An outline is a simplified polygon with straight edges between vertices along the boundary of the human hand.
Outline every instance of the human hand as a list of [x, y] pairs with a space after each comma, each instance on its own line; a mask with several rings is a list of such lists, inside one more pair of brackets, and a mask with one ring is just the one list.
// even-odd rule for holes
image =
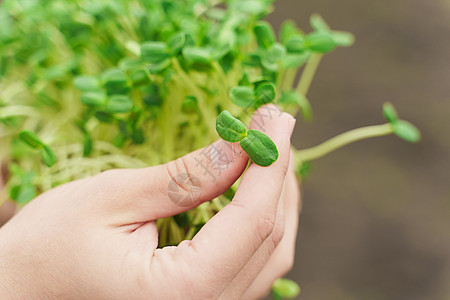
[[[271, 117], [264, 120], [264, 128], [258, 128], [270, 136], [277, 146], [280, 154], [278, 159], [271, 167], [262, 167], [252, 164], [245, 172], [233, 201], [212, 218], [191, 241], [184, 241], [176, 247], [157, 249], [158, 239], [155, 220], [186, 211], [225, 192], [245, 170], [248, 158], [241, 148], [213, 184], [204, 170], [198, 167], [199, 150], [167, 164], [143, 169], [111, 170], [92, 177], [62, 185], [37, 197], [0, 230], [0, 298], [29, 299], [34, 298], [149, 299], [234, 299], [239, 298], [252, 299], [264, 296], [273, 281], [291, 266], [297, 221], [298, 190], [292, 170], [288, 172], [290, 159], [289, 150], [294, 120], [289, 114], [272, 113]], [[180, 206], [171, 200], [167, 187], [181, 172], [197, 177], [202, 191], [189, 206]], [[231, 155], [232, 148], [223, 141], [217, 141], [214, 146]]]

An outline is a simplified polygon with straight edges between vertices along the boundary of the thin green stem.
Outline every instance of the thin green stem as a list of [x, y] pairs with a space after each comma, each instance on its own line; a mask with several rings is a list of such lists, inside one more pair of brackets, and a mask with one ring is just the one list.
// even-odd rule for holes
[[313, 53], [309, 59], [301, 76], [298, 84], [296, 90], [300, 95], [306, 96], [319, 64], [323, 56], [322, 54]]
[[0, 119], [4, 118], [20, 116], [34, 117], [38, 117], [39, 115], [38, 111], [33, 107], [24, 105], [15, 105], [13, 106], [9, 106], [0, 108]]
[[279, 95], [282, 91], [283, 86], [285, 81], [286, 72], [287, 70], [281, 67], [279, 69], [276, 81], [276, 94]]
[[297, 151], [295, 154], [295, 160], [299, 163], [316, 159], [321, 157], [329, 153], [346, 145], [363, 139], [380, 136], [388, 135], [394, 132], [391, 124], [387, 123], [380, 125], [375, 125], [358, 128], [341, 134], [334, 137], [314, 147]]
[[295, 68], [286, 70], [285, 75], [282, 86], [281, 87], [281, 91], [285, 91], [290, 90], [293, 88], [292, 86], [296, 76], [298, 69]]
[[199, 102], [198, 106], [204, 120], [204, 123], [212, 136], [215, 136], [215, 130], [210, 128], [215, 128], [215, 120], [214, 116], [208, 109], [208, 104], [206, 101], [204, 93], [199, 89], [197, 85], [190, 77], [182, 68], [175, 57], [172, 61], [172, 65], [174, 69], [181, 80], [180, 83], [185, 85], [186, 87], [190, 89], [197, 98]]
[[228, 102], [229, 100], [228, 92], [228, 88], [229, 86], [227, 77], [218, 62], [213, 62], [212, 64], [215, 71], [216, 71], [213, 75], [215, 84], [218, 91], [218, 94], [222, 96], [215, 100], [217, 101], [210, 101], [214, 104], [224, 104]]

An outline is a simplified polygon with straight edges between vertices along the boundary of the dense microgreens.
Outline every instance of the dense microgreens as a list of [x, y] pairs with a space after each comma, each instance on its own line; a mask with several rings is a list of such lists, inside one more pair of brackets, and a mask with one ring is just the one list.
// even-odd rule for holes
[[[245, 129], [252, 112], [264, 103], [275, 103], [295, 116], [298, 111], [306, 122], [312, 119], [312, 110], [306, 95], [322, 55], [340, 46], [351, 46], [354, 37], [349, 33], [331, 30], [318, 14], [311, 17], [312, 33], [305, 33], [291, 21], [284, 22], [277, 37], [271, 25], [262, 19], [272, 10], [271, 0], [189, 0], [179, 1], [157, 0], [80, 0], [68, 1], [46, 0], [3, 0], [0, 8], [0, 158], [9, 165], [9, 176], [1, 199], [11, 198], [22, 205], [37, 195], [59, 184], [91, 175], [112, 168], [135, 168], [164, 163], [208, 144], [218, 138], [215, 127], [222, 138], [231, 142], [238, 142], [256, 164], [268, 166], [278, 158], [278, 151], [270, 138], [258, 131]], [[351, 142], [364, 138], [394, 133], [407, 141], [416, 142], [421, 136], [414, 126], [398, 118], [392, 104], [386, 104], [383, 109], [388, 124], [365, 127], [345, 133], [311, 149], [295, 150], [296, 166], [302, 176], [308, 169], [308, 162]], [[219, 210], [230, 202], [237, 185], [211, 202], [178, 216], [159, 220], [160, 246], [179, 243], [183, 239], [190, 238]], [[303, 67], [299, 82], [295, 82], [299, 69]]]

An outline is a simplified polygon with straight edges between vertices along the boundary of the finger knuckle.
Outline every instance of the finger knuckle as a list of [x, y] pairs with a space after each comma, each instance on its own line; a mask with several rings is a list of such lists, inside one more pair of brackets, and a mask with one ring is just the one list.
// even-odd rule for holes
[[283, 238], [284, 234], [284, 227], [281, 222], [278, 222], [278, 219], [272, 231], [272, 242], [275, 249], [278, 245], [279, 245]]
[[287, 173], [288, 173], [289, 165], [290, 164], [286, 163], [282, 165], [280, 169], [280, 171], [282, 175], [283, 178], [286, 177]]
[[261, 242], [263, 242], [273, 233], [275, 226], [275, 216], [269, 215], [264, 215], [258, 218], [257, 227], [257, 233], [259, 238]]
[[170, 162], [166, 164], [166, 170], [170, 178], [173, 179], [179, 174], [189, 174], [189, 170], [187, 162], [184, 156]]

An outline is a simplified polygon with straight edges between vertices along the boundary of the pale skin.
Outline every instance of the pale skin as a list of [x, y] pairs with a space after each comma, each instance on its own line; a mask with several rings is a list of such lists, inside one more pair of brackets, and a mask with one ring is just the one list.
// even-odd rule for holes
[[[279, 151], [279, 159], [270, 167], [262, 167], [252, 164], [245, 172], [233, 201], [212, 218], [191, 241], [183, 241], [179, 246], [157, 249], [158, 239], [155, 220], [188, 210], [225, 192], [243, 172], [249, 159], [238, 145], [238, 153], [214, 183], [197, 164], [198, 150], [168, 164], [143, 169], [111, 170], [92, 177], [65, 184], [47, 192], [36, 198], [0, 229], [0, 299], [242, 299], [259, 299], [267, 295], [274, 280], [288, 272], [293, 264], [300, 196], [297, 181], [290, 165], [290, 139], [295, 122], [291, 115], [282, 112], [267, 119], [262, 130], [273, 139]], [[172, 175], [181, 172], [191, 173], [201, 181], [202, 192], [190, 207], [178, 207], [168, 196], [167, 187]], [[224, 151], [233, 151], [221, 141], [215, 144]]]

